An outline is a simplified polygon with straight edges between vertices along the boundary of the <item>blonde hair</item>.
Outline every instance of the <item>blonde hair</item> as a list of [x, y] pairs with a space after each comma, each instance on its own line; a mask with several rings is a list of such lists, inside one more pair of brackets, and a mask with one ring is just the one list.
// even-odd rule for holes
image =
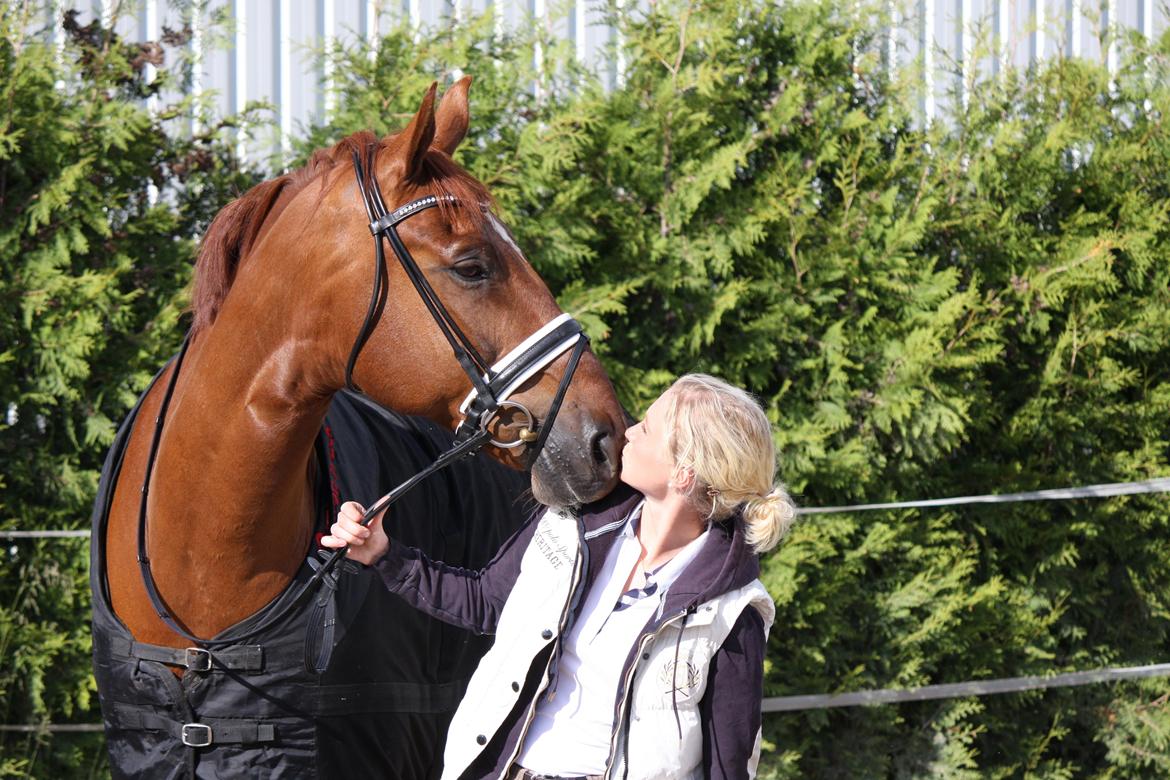
[[795, 508], [783, 485], [775, 482], [776, 459], [771, 427], [763, 410], [752, 395], [715, 377], [703, 374], [688, 374], [677, 379], [662, 397], [666, 404], [664, 418], [669, 430], [669, 446], [675, 466], [692, 470], [695, 477], [688, 497], [698, 511], [711, 521], [724, 520], [738, 510], [742, 511], [747, 541], [758, 554], [775, 548], [795, 518]]

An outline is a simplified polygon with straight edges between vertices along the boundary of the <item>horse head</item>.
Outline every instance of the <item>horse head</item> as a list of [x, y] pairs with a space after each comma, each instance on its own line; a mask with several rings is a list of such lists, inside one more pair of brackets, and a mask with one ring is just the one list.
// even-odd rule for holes
[[[433, 84], [403, 131], [380, 139], [370, 133], [358, 133], [313, 156], [303, 170], [260, 185], [223, 210], [210, 227], [199, 259], [194, 295], [194, 334], [211, 329], [225, 311], [263, 330], [279, 311], [282, 351], [278, 384], [289, 388], [284, 397], [257, 404], [258, 414], [329, 397], [347, 384], [352, 354], [352, 382], [376, 401], [403, 413], [423, 415], [454, 429], [472, 384], [403, 266], [387, 254], [387, 287], [380, 296], [375, 290], [376, 255], [355, 169], [381, 192], [390, 211], [429, 195], [436, 203], [397, 225], [398, 236], [452, 321], [489, 366], [561, 313], [557, 303], [495, 212], [489, 191], [451, 158], [469, 127], [468, 76], [449, 89], [436, 109]], [[531, 468], [534, 497], [549, 505], [581, 504], [603, 496], [616, 484], [625, 417], [608, 378], [593, 352], [585, 351], [541, 452], [529, 446], [490, 447], [494, 457], [516, 468]], [[537, 424], [546, 419], [569, 358], [566, 352], [518, 387], [510, 398], [531, 412]], [[490, 419], [495, 442], [514, 443], [528, 419], [510, 407]], [[366, 334], [367, 309], [373, 326]]]

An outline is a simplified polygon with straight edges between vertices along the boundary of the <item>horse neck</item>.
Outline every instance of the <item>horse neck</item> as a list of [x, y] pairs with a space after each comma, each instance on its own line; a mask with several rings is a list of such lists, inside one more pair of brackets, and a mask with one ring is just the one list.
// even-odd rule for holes
[[174, 613], [195, 633], [208, 636], [240, 621], [270, 601], [286, 586], [304, 559], [313, 530], [314, 492], [310, 479], [315, 438], [321, 426], [330, 395], [307, 390], [312, 350], [285, 337], [277, 323], [242, 328], [224, 317], [194, 338], [177, 383], [154, 468], [148, 517], [149, 554], [159, 589]]

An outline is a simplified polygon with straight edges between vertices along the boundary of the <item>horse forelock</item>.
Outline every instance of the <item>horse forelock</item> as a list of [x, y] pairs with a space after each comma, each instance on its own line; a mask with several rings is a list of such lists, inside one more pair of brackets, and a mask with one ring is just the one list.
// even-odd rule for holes
[[487, 236], [494, 235], [489, 228], [490, 214], [496, 204], [485, 186], [460, 167], [443, 152], [430, 149], [423, 160], [421, 183], [408, 193], [407, 200], [431, 194], [439, 199], [439, 210], [444, 220], [457, 231], [478, 231]]
[[[191, 309], [194, 315], [192, 332], [207, 327], [214, 321], [232, 285], [241, 262], [245, 259], [264, 224], [282, 210], [277, 204], [286, 204], [311, 182], [340, 165], [348, 165], [355, 151], [364, 162], [369, 151], [379, 152], [393, 142], [394, 136], [379, 139], [373, 132], [362, 131], [344, 138], [331, 148], [316, 151], [304, 167], [288, 174], [260, 183], [226, 206], [216, 215], [202, 241], [196, 263]], [[418, 181], [404, 186], [405, 202], [428, 195], [437, 196], [442, 218], [458, 231], [478, 231], [489, 240], [496, 240], [494, 231], [488, 228], [494, 201], [486, 187], [457, 164], [445, 153], [432, 148], [425, 154]], [[388, 202], [390, 210], [404, 204]], [[366, 176], [373, 175], [367, 165]]]

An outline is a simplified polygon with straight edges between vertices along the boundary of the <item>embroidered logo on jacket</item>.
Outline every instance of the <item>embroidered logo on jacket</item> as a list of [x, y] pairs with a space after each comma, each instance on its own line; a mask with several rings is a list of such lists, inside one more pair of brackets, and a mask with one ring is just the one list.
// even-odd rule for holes
[[695, 664], [688, 661], [682, 661], [676, 671], [676, 663], [671, 659], [664, 664], [658, 676], [659, 682], [664, 686], [663, 690], [666, 695], [676, 693], [679, 698], [689, 698], [699, 685], [701, 681], [698, 669]]

